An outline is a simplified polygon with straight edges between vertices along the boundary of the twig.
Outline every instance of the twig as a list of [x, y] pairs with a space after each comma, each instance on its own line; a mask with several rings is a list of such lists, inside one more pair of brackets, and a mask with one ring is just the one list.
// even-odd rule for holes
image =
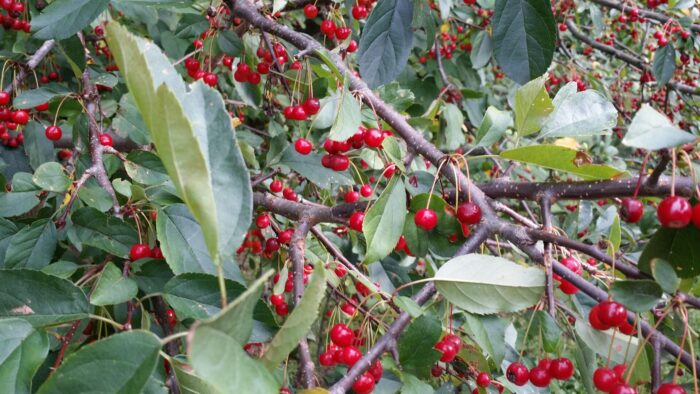
[[34, 70], [38, 65], [50, 52], [55, 47], [55, 40], [46, 40], [41, 46], [28, 60], [24, 67], [21, 68], [15, 77], [3, 90], [8, 93], [12, 92], [15, 86], [17, 86], [28, 76], [30, 71]]
[[[552, 246], [550, 242], [544, 242], [544, 257], [543, 261], [545, 269], [545, 294], [547, 310], [551, 317], [555, 319], [555, 301], [552, 266]], [[552, 216], [551, 209], [552, 199], [549, 194], [545, 194], [540, 198], [540, 203], [543, 226], [543, 231], [548, 232], [552, 232]]]
[[62, 340], [62, 344], [60, 349], [53, 364], [51, 373], [53, 373], [60, 365], [70, 343], [76, 331], [80, 324], [81, 320], [75, 320], [67, 332], [63, 335]]

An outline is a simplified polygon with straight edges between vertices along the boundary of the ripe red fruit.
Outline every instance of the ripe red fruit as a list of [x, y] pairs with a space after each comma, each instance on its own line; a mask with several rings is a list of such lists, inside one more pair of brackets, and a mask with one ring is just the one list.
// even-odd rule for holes
[[277, 180], [275, 180], [271, 182], [269, 188], [271, 192], [275, 193], [279, 193], [283, 189], [283, 185], [281, 181]]
[[191, 57], [185, 60], [184, 64], [186, 69], [190, 71], [195, 71], [199, 70], [200, 64], [195, 58]]
[[347, 192], [344, 195], [344, 202], [347, 203], [353, 203], [358, 201], [361, 195], [357, 192], [352, 190]]
[[112, 136], [106, 133], [103, 133], [99, 135], [99, 143], [104, 146], [111, 146], [113, 145], [113, 141]]
[[11, 117], [12, 121], [20, 125], [24, 125], [28, 123], [29, 119], [29, 115], [27, 111], [23, 110], [20, 110], [12, 112]]
[[52, 141], [54, 141], [59, 140], [62, 136], [62, 131], [60, 127], [53, 125], [46, 128], [45, 133], [46, 138]]
[[341, 154], [335, 154], [330, 156], [330, 168], [335, 171], [344, 171], [348, 169], [350, 165], [350, 162], [348, 157]]
[[347, 273], [347, 269], [344, 265], [340, 264], [339, 264], [335, 267], [334, 272], [339, 278], [343, 278]]
[[268, 227], [270, 224], [270, 219], [268, 215], [266, 214], [262, 214], [256, 217], [256, 225], [259, 229], [263, 229]]
[[293, 230], [289, 229], [283, 231], [278, 234], [278, 240], [283, 244], [288, 244], [291, 240], [293, 234]]
[[609, 392], [617, 385], [619, 378], [613, 369], [609, 368], [605, 368], [601, 367], [601, 368], [596, 369], [593, 375], [593, 382], [596, 388], [601, 391], [605, 392]]
[[627, 311], [625, 307], [621, 304], [614, 301], [603, 301], [598, 306], [598, 310], [597, 314], [599, 319], [602, 324], [613, 327], [618, 327], [626, 320], [627, 316]]
[[216, 87], [218, 83], [218, 78], [216, 74], [212, 73], [205, 73], [204, 77], [202, 78], [203, 82], [209, 86], [214, 87]]
[[559, 380], [566, 380], [570, 379], [573, 375], [574, 371], [574, 366], [572, 362], [567, 358], [559, 358], [552, 361], [549, 367], [549, 371], [552, 378]]
[[612, 327], [608, 325], [601, 322], [598, 314], [600, 303], [592, 307], [589, 313], [589, 322], [591, 326], [597, 330], [602, 331], [608, 330]]
[[329, 333], [332, 342], [337, 345], [341, 347], [345, 347], [350, 346], [355, 338], [354, 332], [346, 325], [341, 323], [336, 323], [331, 329]]
[[333, 352], [327, 351], [323, 351], [319, 356], [319, 364], [323, 366], [331, 366], [335, 365], [334, 354]]
[[438, 342], [435, 346], [435, 349], [441, 352], [442, 356], [440, 357], [440, 361], [444, 362], [449, 363], [453, 361], [459, 349], [451, 342], [443, 341]]
[[294, 190], [288, 187], [283, 189], [283, 197], [288, 200], [292, 201], [296, 201], [297, 197], [297, 195], [294, 191]]
[[285, 316], [287, 315], [289, 311], [289, 307], [287, 303], [286, 302], [275, 306], [275, 312], [280, 316]]
[[2, 91], [1, 93], [0, 91], [0, 105], [7, 105], [9, 104], [11, 99], [11, 95], [7, 92]]
[[549, 385], [551, 381], [551, 376], [548, 369], [538, 366], [531, 370], [529, 375], [529, 379], [532, 384], [537, 387], [545, 387]]
[[367, 16], [367, 8], [361, 5], [356, 5], [352, 7], [352, 14], [353, 18], [358, 20], [363, 18]]
[[655, 394], [686, 394], [686, 390], [681, 386], [676, 384], [669, 383], [665, 383], [660, 385], [658, 390]]
[[166, 311], [166, 319], [167, 319], [170, 326], [175, 326], [177, 322], [177, 317], [175, 312], [172, 308], [168, 308]]
[[272, 253], [278, 250], [279, 250], [280, 246], [279, 240], [276, 238], [270, 238], [266, 240], [265, 247], [265, 252], [268, 253]]
[[304, 15], [309, 19], [311, 19], [315, 18], [318, 14], [318, 8], [313, 4], [308, 3], [304, 8], [303, 11], [304, 11]]
[[360, 232], [362, 232], [362, 227], [365, 215], [364, 212], [354, 212], [349, 219], [349, 227], [354, 230]]
[[699, 228], [700, 228], [700, 202], [693, 207], [692, 216], [692, 221], [695, 226]]
[[341, 357], [342, 363], [348, 366], [348, 367], [352, 367], [362, 356], [361, 351], [357, 347], [351, 346], [347, 346], [342, 349]]
[[335, 33], [336, 27], [335, 23], [331, 20], [325, 20], [321, 22], [320, 28], [321, 32], [328, 36], [332, 36]]
[[163, 259], [164, 257], [164, 256], [160, 247], [156, 246], [151, 250], [150, 257], [154, 259]]
[[476, 384], [480, 387], [486, 387], [490, 385], [491, 384], [491, 380], [490, 376], [486, 373], [482, 372], [477, 375], [476, 380]]
[[45, 111], [49, 109], [49, 103], [47, 102], [45, 102], [38, 105], [34, 108], [35, 110], [41, 112]]
[[442, 376], [443, 372], [443, 368], [436, 364], [431, 368], [431, 375], [434, 377], [438, 377]]
[[462, 346], [462, 342], [461, 338], [457, 335], [453, 334], [449, 334], [445, 336], [444, 336], [442, 340], [442, 341], [451, 343], [456, 347], [458, 351]]
[[620, 215], [623, 220], [629, 223], [636, 223], [642, 218], [643, 214], [643, 206], [642, 202], [634, 198], [623, 198], [622, 203], [621, 201]]
[[150, 257], [151, 251], [150, 247], [146, 244], [136, 244], [134, 245], [133, 245], [130, 251], [130, 257], [132, 261], [138, 260], [144, 258]]
[[371, 196], [373, 191], [371, 186], [367, 184], [365, 184], [360, 187], [360, 193], [363, 197], [367, 198], [367, 197]]
[[366, 372], [358, 378], [353, 385], [352, 388], [357, 394], [367, 394], [371, 392], [374, 388], [375, 382], [374, 378], [371, 373]]
[[301, 138], [297, 140], [296, 140], [294, 145], [297, 152], [302, 155], [307, 155], [312, 151], [313, 147], [312, 143], [306, 139], [302, 138]]
[[272, 294], [270, 297], [270, 303], [275, 306], [280, 305], [285, 302], [285, 299], [283, 294]]
[[309, 97], [311, 98], [307, 98], [303, 104], [303, 106], [305, 110], [308, 115], [313, 115], [318, 113], [320, 109], [320, 102], [317, 98]]
[[373, 377], [376, 383], [377, 382], [382, 379], [381, 378], [383, 374], [383, 366], [381, 362], [381, 360], [377, 359], [372, 365], [368, 371]]
[[462, 223], [469, 225], [471, 225], [479, 223], [481, 219], [481, 211], [478, 205], [472, 202], [466, 202], [458, 206], [456, 214], [458, 220]]
[[519, 362], [514, 362], [509, 365], [506, 371], [506, 378], [512, 383], [518, 386], [522, 386], [526, 384], [529, 378], [529, 372], [527, 367], [523, 364]]
[[372, 128], [367, 130], [364, 134], [364, 141], [367, 146], [373, 148], [377, 148], [381, 146], [383, 141], [384, 137], [383, 133], [379, 130], [375, 128]]
[[352, 32], [352, 30], [348, 27], [340, 27], [335, 30], [335, 32], [336, 38], [340, 41], [342, 41], [349, 37]]
[[663, 227], [670, 228], [681, 228], [688, 225], [693, 215], [692, 207], [686, 198], [678, 196], [668, 196], [659, 205], [657, 209], [657, 215], [660, 223]]
[[436, 227], [438, 221], [437, 214], [432, 209], [426, 208], [418, 210], [415, 216], [414, 221], [417, 226], [427, 231], [429, 231]]

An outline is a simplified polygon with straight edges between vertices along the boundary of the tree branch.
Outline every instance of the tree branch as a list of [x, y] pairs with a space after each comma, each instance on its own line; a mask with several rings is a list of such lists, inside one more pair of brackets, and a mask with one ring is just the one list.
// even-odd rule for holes
[[[650, 19], [652, 19], [665, 24], [667, 22], [672, 19], [672, 18], [664, 14], [640, 8], [638, 10], [640, 16]], [[604, 6], [622, 11], [631, 10], [629, 9], [633, 8], [626, 4], [612, 0], [589, 0], [592, 2]], [[700, 25], [696, 24], [691, 24], [689, 27], [690, 30], [694, 32], [700, 32]]]
[[[572, 19], [566, 19], [566, 25], [571, 33], [574, 37], [592, 47], [608, 54], [612, 55], [625, 62], [645, 72], [651, 72], [651, 68], [647, 62], [640, 58], [632, 55], [608, 45], [596, 41], [578, 29], [575, 23]], [[676, 82], [668, 82], [668, 85], [680, 92], [693, 95], [700, 95], [700, 90], [696, 88]]]
[[8, 85], [4, 87], [3, 91], [9, 93], [25, 79], [29, 75], [30, 71], [34, 70], [38, 65], [50, 52], [56, 44], [54, 40], [46, 40], [41, 46], [28, 60], [26, 64], [22, 67], [13, 80]]

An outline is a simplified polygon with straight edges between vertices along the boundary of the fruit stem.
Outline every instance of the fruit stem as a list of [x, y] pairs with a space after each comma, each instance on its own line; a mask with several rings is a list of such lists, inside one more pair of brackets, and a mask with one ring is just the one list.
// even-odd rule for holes
[[675, 196], [675, 186], [676, 166], [676, 160], [677, 160], [676, 156], [676, 152], [675, 148], [671, 150], [672, 158], [672, 170], [671, 191], [671, 196]]
[[636, 187], [632, 197], [634, 199], [636, 199], [640, 188], [641, 187], [642, 175], [644, 174], [648, 159], [649, 159], [650, 155], [651, 152], [647, 152], [647, 153], [644, 157], [642, 162], [641, 167], [638, 178]]
[[528, 339], [529, 332], [533, 321], [535, 316], [536, 308], [534, 308], [532, 313], [527, 326], [525, 333], [523, 337], [523, 341], [521, 350], [519, 353], [518, 362], [521, 360], [523, 352], [526, 346], [525, 346]]
[[612, 350], [614, 343], [615, 338], [618, 331], [617, 327], [613, 332], [613, 334], [611, 338], [610, 343], [608, 350], [606, 362], [606, 368], [608, 368], [610, 363]]
[[221, 298], [221, 305], [222, 309], [226, 308], [227, 304], [227, 293], [224, 274], [223, 269], [223, 265], [220, 260], [220, 256], [217, 255], [215, 259], [215, 263], [217, 267], [217, 275]]

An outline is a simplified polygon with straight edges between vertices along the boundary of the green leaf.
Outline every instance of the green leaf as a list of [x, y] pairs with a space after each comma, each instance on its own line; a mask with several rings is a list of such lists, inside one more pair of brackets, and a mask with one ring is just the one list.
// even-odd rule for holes
[[562, 330], [557, 325], [556, 321], [548, 314], [543, 311], [537, 311], [536, 310], [532, 328], [533, 332], [538, 334], [542, 340], [542, 344], [545, 352], [550, 353], [558, 353], [560, 342], [562, 339]]
[[55, 83], [51, 83], [38, 88], [24, 91], [17, 95], [12, 102], [13, 107], [20, 109], [28, 109], [33, 108], [41, 104], [48, 102], [52, 99], [59, 96], [64, 96], [70, 94], [71, 92], [67, 87]]
[[415, 376], [411, 374], [402, 374], [401, 376], [403, 384], [401, 388], [401, 394], [431, 394], [435, 393], [434, 389], [427, 383]]
[[496, 316], [478, 316], [470, 314], [465, 314], [465, 321], [463, 328], [469, 332], [477, 345], [493, 359], [496, 363], [500, 365], [504, 359], [506, 350], [505, 339], [506, 321]]
[[32, 378], [48, 354], [49, 346], [48, 335], [43, 331], [36, 331], [31, 324], [24, 320], [15, 318], [0, 319], [0, 392], [6, 393], [25, 394], [31, 394]]
[[24, 137], [24, 147], [26, 152], [29, 157], [29, 162], [32, 168], [37, 169], [41, 164], [52, 161], [54, 160], [55, 156], [53, 143], [45, 137], [45, 131], [41, 124], [37, 122], [31, 121], [24, 128], [22, 133]]
[[41, 269], [42, 272], [54, 276], [65, 279], [69, 279], [72, 275], [72, 274], [76, 272], [79, 267], [79, 265], [73, 262], [64, 260], [61, 260], [54, 263], [50, 264], [45, 267]]
[[554, 107], [559, 106], [564, 100], [578, 92], [577, 82], [572, 81], [561, 87], [557, 93], [552, 101]]
[[223, 332], [208, 326], [199, 326], [194, 331], [189, 348], [189, 359], [197, 375], [209, 384], [213, 386], [221, 393], [240, 393], [242, 388], [251, 393], [275, 393], [279, 391], [280, 385], [260, 361], [252, 359], [243, 349], [244, 343], [240, 342]]
[[618, 214], [615, 214], [614, 218], [613, 223], [610, 228], [610, 232], [608, 238], [611, 244], [613, 250], [611, 251], [614, 253], [620, 250], [621, 236], [620, 218]]
[[674, 147], [695, 141], [696, 136], [675, 127], [667, 117], [657, 111], [647, 104], [643, 104], [632, 120], [624, 137], [622, 143], [631, 147], [649, 150], [656, 150]]
[[389, 158], [392, 163], [396, 164], [396, 167], [405, 173], [405, 167], [403, 161], [403, 159], [405, 156], [400, 144], [396, 138], [392, 136], [388, 136], [383, 139], [382, 145], [382, 149], [386, 154]]
[[217, 389], [192, 372], [190, 365], [183, 363], [177, 359], [173, 359], [171, 362], [181, 394], [216, 394], [220, 393]]
[[406, 195], [403, 183], [399, 177], [393, 177], [387, 186], [376, 201], [367, 212], [363, 224], [363, 231], [367, 244], [367, 251], [364, 259], [364, 263], [371, 263], [382, 259], [392, 252], [402, 233], [407, 212], [406, 207]]
[[[173, 204], [159, 211], [156, 220], [156, 231], [160, 246], [167, 263], [175, 274], [180, 274], [190, 272], [200, 273], [217, 274], [217, 268], [211, 258], [206, 246], [201, 228], [192, 215], [188, 208], [183, 204]], [[222, 262], [225, 278], [237, 280], [240, 274], [236, 264], [227, 258]]]
[[405, 371], [419, 373], [423, 375], [429, 370], [430, 366], [440, 358], [441, 353], [434, 349], [435, 344], [438, 342], [442, 334], [442, 327], [440, 321], [433, 315], [427, 314], [419, 317], [412, 322], [398, 339], [398, 347], [400, 364]]
[[433, 278], [439, 293], [452, 303], [468, 312], [476, 314], [490, 314], [504, 312], [515, 312], [531, 306], [538, 302], [543, 293], [545, 280], [543, 270], [536, 268], [519, 265], [500, 257], [476, 254], [469, 254], [451, 259], [438, 270]]
[[3, 285], [0, 289], [0, 317], [20, 317], [35, 326], [43, 326], [68, 322], [86, 317], [89, 310], [89, 305], [86, 297], [82, 290], [75, 286], [69, 281], [34, 270], [0, 270], [0, 281]]
[[11, 238], [5, 256], [5, 268], [21, 268], [40, 269], [50, 264], [58, 242], [56, 228], [53, 222], [49, 219], [40, 219], [35, 221], [30, 225], [23, 228]]
[[413, 8], [412, 2], [403, 0], [380, 0], [373, 9], [363, 29], [359, 44], [358, 58], [360, 73], [371, 89], [392, 81], [402, 72], [407, 63], [413, 40], [412, 30]]
[[526, 136], [535, 133], [541, 129], [545, 120], [554, 109], [552, 102], [544, 86], [544, 78], [538, 78], [520, 87], [515, 94], [514, 105], [515, 123], [517, 132], [522, 136]]
[[235, 32], [231, 30], [221, 30], [217, 35], [217, 43], [222, 52], [226, 54], [231, 56], [238, 57], [244, 52], [244, 46], [243, 42], [239, 36]]
[[[636, 354], [639, 344], [639, 339], [636, 337], [631, 337], [618, 332], [613, 337], [613, 330], [600, 331], [596, 330], [587, 323], [587, 319], [577, 319], [575, 326], [576, 333], [588, 347], [600, 356], [606, 358], [610, 355], [610, 359], [613, 364], [621, 364], [626, 362], [626, 357], [630, 354]], [[643, 376], [649, 376], [649, 363], [645, 353], [642, 351], [635, 367], [635, 371], [629, 384], [634, 385], [641, 383], [636, 377]]]
[[5, 262], [4, 263], [7, 248], [12, 238], [18, 231], [17, 226], [12, 222], [6, 219], [0, 218], [0, 268], [4, 268]]
[[585, 180], [608, 179], [618, 178], [624, 175], [625, 173], [615, 168], [606, 165], [598, 164], [590, 164], [590, 157], [585, 153], [566, 147], [555, 145], [531, 145], [502, 152], [500, 156], [506, 159], [534, 164], [546, 168], [567, 172], [576, 175]]
[[481, 30], [476, 35], [473, 42], [473, 48], [470, 54], [470, 60], [474, 69], [479, 69], [485, 67], [489, 62], [493, 53], [493, 46], [491, 37], [486, 30]]
[[574, 352], [577, 370], [579, 371], [583, 384], [588, 394], [593, 394], [597, 393], [593, 383], [593, 375], [596, 368], [597, 362], [595, 353], [578, 334], [574, 333], [574, 337], [576, 346], [576, 351]]
[[122, 271], [111, 262], [106, 265], [101, 274], [90, 297], [91, 304], [100, 306], [109, 305], [116, 305], [127, 301], [133, 298], [137, 295], [138, 289], [137, 283], [133, 280], [122, 275]]
[[284, 165], [288, 167], [321, 188], [326, 189], [330, 188], [331, 184], [348, 186], [354, 184], [353, 179], [349, 176], [347, 171], [338, 172], [324, 167], [320, 164], [322, 155], [318, 153], [312, 153], [308, 155], [301, 155], [297, 153], [293, 146], [290, 145], [283, 153], [279, 164]]
[[448, 19], [450, 15], [451, 8], [453, 7], [453, 0], [439, 0], [439, 5], [440, 15], [442, 20], [448, 20]]
[[[112, 123], [112, 127], [117, 134], [123, 137], [128, 137], [138, 144], [145, 145], [151, 142], [145, 123], [136, 106], [133, 96], [127, 93], [123, 95], [119, 102], [117, 113]], [[138, 151], [132, 151], [131, 153], [140, 152]]]
[[324, 264], [315, 264], [313, 272], [303, 295], [300, 301], [295, 307], [283, 325], [268, 345], [262, 360], [264, 365], [271, 371], [276, 370], [281, 362], [285, 360], [291, 351], [297, 347], [300, 341], [308, 335], [309, 331], [319, 315], [319, 309], [324, 298], [326, 286], [326, 277]]
[[657, 258], [651, 260], [650, 265], [651, 271], [655, 280], [666, 293], [673, 294], [677, 291], [681, 283], [681, 282], [671, 264], [662, 259]]
[[503, 0], [496, 2], [492, 22], [494, 29], [494, 52], [496, 60], [507, 76], [516, 82], [522, 85], [546, 72], [552, 60], [555, 47], [556, 35], [555, 24], [550, 2], [546, 0]]
[[646, 312], [658, 303], [663, 295], [663, 291], [659, 285], [654, 280], [617, 280], [612, 284], [611, 291], [613, 298], [617, 301], [622, 303], [630, 310], [634, 312]]
[[[173, 308], [180, 319], [190, 318], [199, 319], [206, 319], [217, 314], [221, 311], [221, 299], [220, 290], [217, 276], [198, 273], [186, 273], [174, 277], [167, 282], [161, 291], [165, 299]], [[240, 284], [227, 279], [225, 283], [227, 291], [227, 296], [229, 300], [233, 300], [245, 291], [245, 287]]]
[[11, 217], [21, 215], [29, 211], [36, 206], [39, 202], [35, 191], [31, 191], [27, 192], [14, 192], [0, 193], [0, 217]]
[[618, 113], [613, 104], [598, 92], [591, 90], [586, 90], [569, 95], [565, 98], [555, 107], [554, 111], [544, 122], [539, 138], [566, 137], [585, 137], [602, 134], [609, 134], [617, 122]]
[[154, 185], [161, 184], [169, 180], [165, 167], [159, 157], [150, 152], [136, 150], [131, 152], [127, 155], [127, 159], [124, 163], [124, 166], [129, 176], [136, 182], [146, 185]]
[[465, 143], [466, 139], [462, 129], [464, 121], [464, 117], [459, 108], [454, 104], [449, 103], [445, 105], [442, 111], [442, 117], [446, 123], [445, 132], [444, 130], [446, 143], [442, 146], [448, 150], [452, 150], [456, 149]]
[[510, 111], [502, 111], [492, 106], [489, 106], [480, 125], [476, 132], [475, 138], [476, 146], [489, 146], [499, 141], [509, 127], [513, 127], [513, 119]]
[[57, 0], [52, 2], [38, 15], [33, 17], [31, 22], [31, 26], [35, 38], [41, 40], [46, 40], [53, 39], [60, 40], [68, 38], [89, 25], [95, 19], [107, 8], [110, 0]]
[[271, 277], [274, 272], [270, 270], [262, 275], [232, 302], [217, 315], [201, 323], [198, 328], [206, 327], [223, 334], [232, 338], [234, 342], [245, 344], [250, 337], [253, 327], [253, 312], [257, 303], [260, 299], [263, 290], [267, 280]]
[[676, 55], [674, 46], [669, 42], [667, 45], [657, 48], [654, 53], [652, 69], [653, 74], [659, 86], [666, 85], [672, 78], [676, 68], [675, 59]]
[[131, 247], [139, 241], [138, 235], [134, 227], [119, 219], [105, 214], [94, 208], [85, 207], [77, 210], [72, 213], [71, 218], [77, 233], [83, 244], [95, 247], [122, 258], [126, 258], [129, 254]]
[[697, 243], [700, 238], [700, 229], [692, 225], [681, 229], [663, 228], [659, 228], [644, 249], [639, 259], [639, 267], [643, 272], [652, 273], [651, 264], [653, 259], [662, 259], [668, 262], [672, 266], [679, 278], [691, 278], [700, 274], [700, 250], [696, 247]]
[[[243, 239], [252, 217], [252, 191], [248, 174], [223, 99], [219, 93], [200, 82], [191, 85], [188, 90], [167, 57], [151, 42], [133, 35], [116, 23], [109, 23], [108, 28], [108, 41], [121, 72], [149, 129], [159, 155], [179, 193], [202, 228], [207, 247], [214, 262], [219, 263], [222, 257], [230, 256]], [[238, 203], [229, 204], [232, 199]]]
[[361, 112], [359, 103], [349, 91], [349, 84], [346, 79], [340, 98], [340, 102], [337, 106], [337, 113], [334, 121], [331, 127], [328, 138], [335, 141], [344, 141], [351, 137], [357, 132], [362, 120]]
[[65, 173], [62, 165], [56, 162], [47, 162], [38, 167], [35, 172], [32, 179], [36, 185], [47, 191], [60, 193], [67, 191], [71, 184], [71, 181]]
[[63, 394], [67, 393], [76, 394], [103, 393], [140, 394], [157, 365], [161, 345], [159, 339], [152, 333], [140, 330], [134, 330], [109, 336], [105, 339], [86, 345], [76, 352], [65, 358], [62, 364], [45, 382], [39, 389], [38, 394]]

